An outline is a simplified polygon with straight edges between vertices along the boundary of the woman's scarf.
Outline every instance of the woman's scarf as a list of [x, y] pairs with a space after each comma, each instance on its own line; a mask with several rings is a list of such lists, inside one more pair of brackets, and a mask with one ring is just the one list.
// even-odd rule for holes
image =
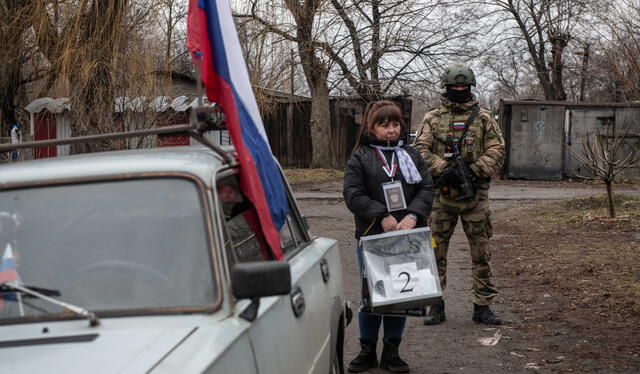
[[408, 184], [416, 184], [422, 181], [422, 178], [410, 156], [405, 149], [401, 148], [404, 144], [404, 143], [401, 139], [396, 146], [382, 146], [370, 144], [371, 147], [381, 150], [393, 150], [397, 156], [400, 169]]

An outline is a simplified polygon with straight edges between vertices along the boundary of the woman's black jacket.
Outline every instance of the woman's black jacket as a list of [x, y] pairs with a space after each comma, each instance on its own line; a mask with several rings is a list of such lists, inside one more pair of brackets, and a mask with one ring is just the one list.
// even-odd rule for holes
[[[410, 156], [422, 177], [422, 181], [416, 184], [408, 184], [399, 168], [394, 179], [401, 181], [406, 203], [407, 209], [388, 213], [382, 185], [391, 180], [383, 169], [383, 163], [374, 149], [369, 145], [393, 146], [397, 145], [398, 141], [389, 142], [371, 138], [370, 134], [364, 133], [361, 139], [361, 146], [353, 152], [346, 165], [344, 179], [343, 194], [347, 207], [355, 215], [355, 236], [358, 240], [361, 236], [384, 233], [381, 222], [384, 217], [390, 214], [394, 216], [398, 222], [409, 213], [414, 213], [419, 218], [415, 227], [424, 227], [431, 211], [434, 194], [434, 187], [427, 166], [418, 151], [407, 145], [402, 146]], [[393, 150], [383, 151], [388, 163], [392, 159]]]

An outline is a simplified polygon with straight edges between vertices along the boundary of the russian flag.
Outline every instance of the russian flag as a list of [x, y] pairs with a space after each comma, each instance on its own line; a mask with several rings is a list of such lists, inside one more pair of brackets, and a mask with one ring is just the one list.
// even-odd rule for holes
[[269, 247], [271, 256], [278, 260], [283, 258], [280, 243], [279, 230], [284, 223], [288, 212], [288, 203], [278, 166], [269, 146], [268, 141], [249, 79], [228, 0], [190, 0], [187, 24], [187, 46], [193, 58], [200, 60], [203, 80], [208, 99], [219, 104], [225, 116], [226, 126], [235, 149], [240, 167], [240, 187], [254, 207], [252, 226], [261, 241]]
[[15, 265], [15, 261], [11, 244], [7, 243], [2, 259], [0, 263], [0, 283], [12, 281], [17, 281], [17, 273]]
[[[0, 284], [13, 281], [14, 283], [18, 279], [12, 247], [8, 242], [6, 247], [1, 260], [0, 261]], [[16, 293], [10, 292], [6, 292], [0, 293], [0, 311], [4, 311], [4, 300], [16, 301], [17, 297]]]

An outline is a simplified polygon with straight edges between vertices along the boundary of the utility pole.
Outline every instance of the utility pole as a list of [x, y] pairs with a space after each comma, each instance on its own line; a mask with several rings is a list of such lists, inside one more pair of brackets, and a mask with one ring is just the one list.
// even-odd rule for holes
[[584, 101], [585, 97], [585, 83], [588, 66], [588, 63], [590, 46], [587, 42], [584, 50], [579, 50], [575, 51], [575, 55], [582, 55], [581, 77], [580, 84], [580, 88], [579, 101]]

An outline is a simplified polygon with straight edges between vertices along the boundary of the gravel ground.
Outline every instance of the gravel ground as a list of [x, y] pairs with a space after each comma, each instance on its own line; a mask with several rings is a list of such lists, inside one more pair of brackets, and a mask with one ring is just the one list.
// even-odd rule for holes
[[[555, 351], [568, 339], [581, 341], [583, 337], [573, 336], [570, 327], [550, 320], [548, 325], [539, 322], [532, 329], [522, 317], [527, 306], [516, 302], [519, 293], [528, 291], [521, 285], [513, 285], [496, 264], [504, 262], [497, 251], [503, 249], [499, 241], [519, 234], [507, 232], [496, 232], [493, 240], [495, 282], [502, 294], [496, 298], [493, 309], [503, 320], [503, 326], [493, 327], [472, 323], [471, 262], [466, 240], [460, 222], [451, 241], [449, 255], [448, 286], [444, 294], [447, 307], [447, 322], [436, 326], [424, 326], [421, 318], [408, 318], [400, 354], [410, 365], [413, 373], [489, 373], [576, 372], [569, 366], [562, 363], [568, 359]], [[302, 210], [308, 218], [313, 235], [333, 238], [339, 240], [342, 257], [346, 295], [355, 307], [358, 303], [359, 287], [357, 264], [355, 258], [354, 219], [345, 206], [341, 196], [341, 181], [320, 184], [293, 186]], [[506, 220], [521, 209], [542, 200], [558, 199], [604, 193], [604, 187], [572, 183], [500, 182], [493, 184], [490, 196], [494, 222]], [[358, 324], [355, 318], [346, 331], [345, 344], [345, 366], [359, 351], [358, 338]], [[623, 186], [615, 190], [640, 196], [640, 189], [636, 186]], [[481, 344], [480, 339], [499, 338], [497, 345], [489, 346]], [[535, 327], [544, 324], [545, 328], [535, 333]], [[372, 369], [370, 373], [382, 373], [382, 369]], [[600, 371], [601, 366], [594, 365], [592, 370]], [[542, 301], [553, 305], [554, 299]], [[623, 370], [614, 370], [610, 372], [627, 372]], [[638, 372], [636, 367], [628, 372]]]

